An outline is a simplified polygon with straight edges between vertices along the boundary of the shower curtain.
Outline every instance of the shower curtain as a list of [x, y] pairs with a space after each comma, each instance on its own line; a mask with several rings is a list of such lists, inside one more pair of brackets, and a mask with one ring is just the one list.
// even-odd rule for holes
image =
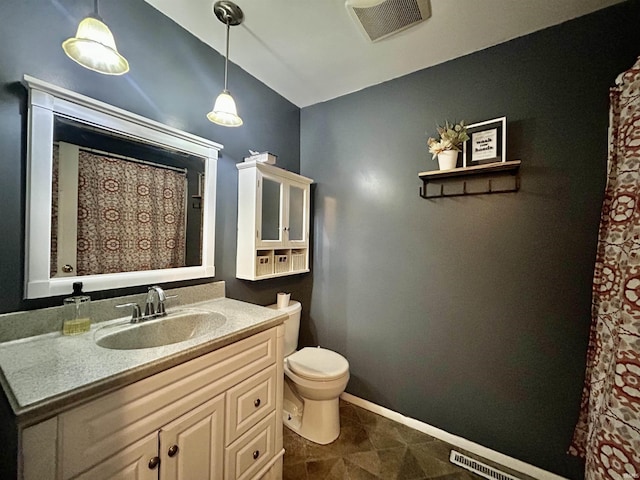
[[77, 275], [84, 275], [173, 268], [185, 266], [186, 230], [186, 174], [147, 164], [141, 164], [80, 150], [79, 157], [77, 270]]
[[580, 415], [569, 452], [585, 459], [585, 478], [589, 480], [611, 479], [628, 480], [640, 479], [640, 58], [633, 67], [619, 76], [610, 93], [610, 137], [607, 186], [602, 210], [593, 286], [592, 323], [588, 348], [586, 374]]

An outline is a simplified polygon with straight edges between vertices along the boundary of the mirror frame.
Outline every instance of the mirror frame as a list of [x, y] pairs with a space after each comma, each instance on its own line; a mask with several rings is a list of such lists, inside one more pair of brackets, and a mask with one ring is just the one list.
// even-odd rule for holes
[[[221, 144], [199, 137], [94, 99], [37, 79], [24, 74], [24, 83], [29, 92], [27, 146], [25, 246], [25, 271], [24, 298], [29, 299], [67, 294], [71, 292], [73, 282], [82, 281], [85, 292], [208, 277], [214, 277], [216, 182], [218, 152], [223, 148]], [[142, 271], [54, 278], [50, 277], [51, 212], [52, 192], [52, 163], [54, 124], [54, 115], [59, 115], [133, 139], [202, 157], [205, 163], [205, 182], [203, 196], [203, 219], [202, 264], [198, 266]]]

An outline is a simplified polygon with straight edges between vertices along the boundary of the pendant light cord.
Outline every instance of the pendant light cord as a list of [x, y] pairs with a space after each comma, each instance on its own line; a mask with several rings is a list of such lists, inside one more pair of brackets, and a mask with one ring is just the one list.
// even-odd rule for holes
[[102, 21], [102, 20], [99, 13], [99, 0], [94, 0], [94, 18], [98, 19], [98, 20]]
[[224, 88], [225, 91], [227, 91], [227, 81], [228, 69], [229, 47], [229, 40], [230, 24], [230, 20], [227, 15], [226, 22], [227, 29], [226, 34], [226, 45], [225, 66]]

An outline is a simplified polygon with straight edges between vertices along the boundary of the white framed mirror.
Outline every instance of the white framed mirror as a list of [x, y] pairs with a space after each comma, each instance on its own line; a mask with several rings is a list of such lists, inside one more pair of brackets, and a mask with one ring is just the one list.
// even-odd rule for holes
[[[85, 292], [214, 276], [216, 177], [217, 157], [222, 145], [96, 100], [25, 75], [24, 82], [29, 91], [24, 298], [38, 298], [71, 293], [73, 282], [82, 280]], [[104, 196], [115, 190], [127, 191], [145, 201], [145, 207], [130, 208], [137, 200]], [[105, 185], [102, 193], [85, 192], [85, 184]], [[126, 244], [137, 250], [135, 255], [125, 249]], [[132, 218], [138, 226], [125, 223]], [[84, 197], [93, 199], [88, 207]], [[94, 217], [93, 225], [84, 219]]]

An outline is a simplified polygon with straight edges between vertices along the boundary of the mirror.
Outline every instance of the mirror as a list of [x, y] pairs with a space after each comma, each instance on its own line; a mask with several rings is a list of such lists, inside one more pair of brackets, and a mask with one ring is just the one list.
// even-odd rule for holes
[[289, 239], [292, 241], [304, 241], [304, 189], [291, 185], [289, 192]]
[[134, 140], [59, 116], [54, 114], [51, 255], [51, 277], [89, 275], [201, 265], [202, 192], [201, 183], [204, 179], [204, 160], [199, 157]]
[[29, 99], [25, 290], [25, 298], [37, 298], [70, 293], [74, 281], [82, 281], [87, 291], [214, 276], [216, 161], [221, 145], [25, 75], [24, 81], [29, 90]]
[[282, 185], [278, 182], [264, 177], [262, 177], [262, 189], [261, 240], [278, 241], [280, 240], [281, 225], [280, 212], [281, 189]]

